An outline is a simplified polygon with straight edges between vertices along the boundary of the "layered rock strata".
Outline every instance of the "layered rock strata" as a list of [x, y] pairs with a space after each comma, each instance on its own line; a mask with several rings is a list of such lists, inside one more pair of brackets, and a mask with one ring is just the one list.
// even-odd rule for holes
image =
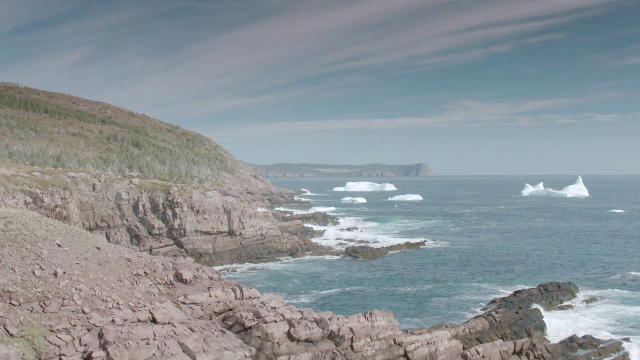
[[321, 247], [308, 240], [311, 236], [301, 222], [293, 223], [287, 219], [275, 218], [268, 199], [272, 198], [280, 200], [290, 194], [266, 184], [250, 193], [242, 186], [185, 185], [138, 179], [134, 176], [122, 177], [96, 172], [63, 172], [35, 168], [5, 169], [0, 170], [0, 207], [29, 209], [67, 224], [78, 226], [95, 233], [103, 234], [109, 242], [160, 255], [173, 256], [189, 255], [201, 263], [211, 265], [274, 259], [281, 256], [296, 256], [322, 251]]
[[[558, 344], [550, 344], [544, 337], [544, 324], [539, 311], [525, 306], [497, 306], [461, 325], [441, 325], [428, 329], [402, 330], [390, 312], [374, 311], [348, 316], [317, 312], [287, 305], [280, 297], [259, 292], [228, 280], [211, 268], [194, 263], [191, 258], [169, 258], [152, 256], [106, 242], [104, 238], [24, 210], [0, 209], [0, 259], [4, 270], [0, 275], [0, 356], [5, 359], [31, 358], [54, 359], [513, 359], [629, 359], [620, 342], [572, 337]], [[531, 296], [544, 307], [555, 302], [544, 300], [565, 297], [557, 291], [574, 286], [553, 284], [539, 286], [540, 291]], [[512, 303], [505, 299], [491, 303]]]

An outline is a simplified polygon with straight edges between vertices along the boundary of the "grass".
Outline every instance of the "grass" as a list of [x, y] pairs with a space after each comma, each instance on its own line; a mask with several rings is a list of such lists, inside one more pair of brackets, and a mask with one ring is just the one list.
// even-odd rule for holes
[[62, 94], [51, 93], [0, 82], [0, 163], [37, 166], [62, 169], [69, 168], [93, 169], [121, 175], [136, 173], [142, 178], [153, 179], [177, 183], [215, 183], [225, 178], [224, 174], [236, 175], [238, 162], [215, 142], [199, 134], [122, 109], [105, 104], [81, 99]]
[[44, 354], [47, 345], [46, 338], [50, 333], [44, 329], [35, 322], [31, 320], [29, 320], [19, 325], [18, 328], [18, 336], [11, 338], [7, 336], [0, 336], [0, 343], [9, 344], [19, 349], [22, 353], [22, 359], [39, 359]]

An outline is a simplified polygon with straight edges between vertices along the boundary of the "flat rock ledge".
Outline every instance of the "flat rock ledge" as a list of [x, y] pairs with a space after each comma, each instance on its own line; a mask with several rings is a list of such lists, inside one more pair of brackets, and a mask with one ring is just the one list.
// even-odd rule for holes
[[423, 240], [418, 242], [407, 242], [384, 247], [375, 248], [367, 245], [352, 246], [345, 248], [344, 252], [344, 256], [352, 257], [358, 259], [364, 259], [368, 260], [375, 259], [382, 256], [389, 254], [390, 252], [406, 250], [417, 249], [422, 247], [426, 245], [427, 241]]
[[287, 305], [281, 297], [265, 294], [228, 280], [212, 268], [200, 265], [187, 258], [168, 258], [153, 256], [109, 243], [102, 237], [25, 210], [0, 210], [0, 260], [3, 270], [0, 274], [0, 359], [289, 359], [466, 359], [630, 359], [620, 341], [606, 341], [587, 336], [580, 338], [574, 336], [553, 345], [544, 337], [545, 325], [540, 311], [530, 304], [548, 308], [574, 297], [578, 290], [572, 283], [548, 283], [492, 301], [484, 313], [462, 324], [443, 324], [427, 328], [402, 330], [391, 313], [376, 310], [350, 316], [344, 316]]

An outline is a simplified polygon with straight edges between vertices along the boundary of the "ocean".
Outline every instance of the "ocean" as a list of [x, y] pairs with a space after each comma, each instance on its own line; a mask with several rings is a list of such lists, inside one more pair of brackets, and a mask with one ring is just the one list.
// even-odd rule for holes
[[[631, 338], [625, 345], [633, 359], [640, 360], [640, 176], [617, 177], [582, 176], [590, 197], [521, 196], [525, 183], [536, 184], [544, 180], [544, 188], [560, 190], [577, 181], [575, 176], [380, 178], [365, 179], [307, 178], [272, 179], [272, 183], [279, 188], [305, 189], [300, 198], [307, 199], [315, 210], [326, 211], [340, 218], [342, 224], [323, 228], [326, 233], [315, 241], [336, 247], [363, 244], [382, 246], [400, 242], [427, 240], [426, 246], [417, 250], [400, 251], [372, 260], [359, 260], [332, 256], [289, 259], [267, 264], [240, 264], [219, 268], [229, 278], [262, 291], [281, 295], [289, 304], [345, 315], [376, 309], [392, 311], [402, 328], [428, 327], [438, 323], [461, 323], [480, 313], [480, 308], [495, 297], [508, 295], [513, 291], [551, 281], [573, 281], [581, 290], [573, 310], [544, 312], [548, 339], [558, 341], [572, 334], [589, 334], [602, 338]], [[345, 187], [350, 182], [359, 182], [344, 190], [372, 190], [375, 186], [364, 182], [387, 183], [385, 191], [332, 191], [337, 187]], [[580, 301], [596, 296], [601, 300], [587, 305]]]

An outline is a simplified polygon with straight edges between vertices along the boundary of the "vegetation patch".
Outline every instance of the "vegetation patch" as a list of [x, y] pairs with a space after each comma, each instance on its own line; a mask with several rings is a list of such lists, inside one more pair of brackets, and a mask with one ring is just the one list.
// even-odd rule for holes
[[63, 169], [73, 168], [92, 169], [122, 175], [135, 172], [142, 178], [178, 183], [216, 183], [236, 173], [239, 165], [236, 159], [210, 139], [196, 133], [152, 119], [148, 117], [105, 104], [81, 99], [62, 94], [50, 93], [12, 84], [0, 83], [0, 163]]

